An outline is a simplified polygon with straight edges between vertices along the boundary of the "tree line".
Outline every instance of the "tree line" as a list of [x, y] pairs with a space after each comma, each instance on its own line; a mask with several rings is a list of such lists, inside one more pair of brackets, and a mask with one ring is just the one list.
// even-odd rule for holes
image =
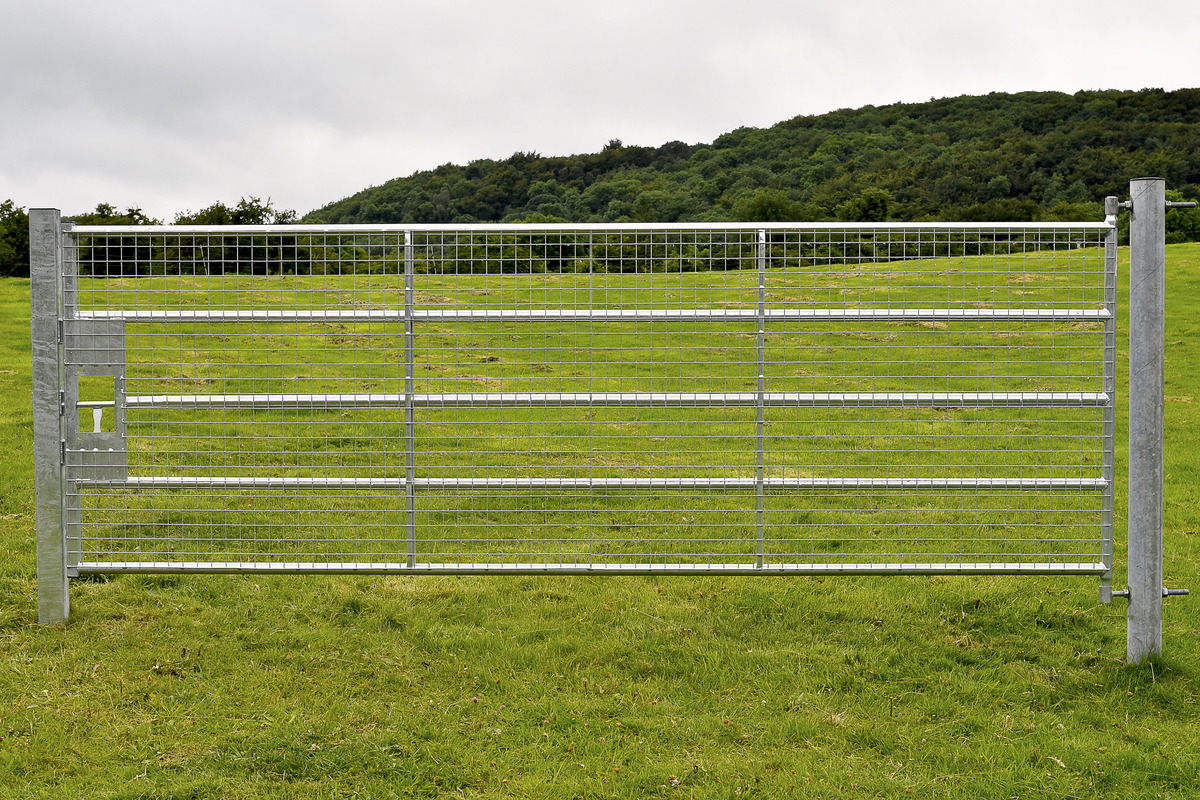
[[[778, 221], [1066, 221], [1103, 219], [1102, 198], [1127, 195], [1129, 178], [1150, 175], [1164, 177], [1169, 188], [1190, 199], [1200, 195], [1200, 89], [1146, 91], [1037, 92], [956, 97], [924, 103], [866, 107], [798, 117], [765, 129], [739, 128], [705, 145], [670, 142], [658, 147], [627, 146], [614, 138], [598, 153], [548, 157], [521, 151], [506, 159], [445, 165], [389, 181], [309, 213], [303, 222], [376, 223]], [[1200, 218], [1172, 217], [1172, 236], [1177, 240], [1200, 239]]]
[[[174, 224], [219, 225], [287, 224], [297, 222], [298, 216], [295, 211], [276, 209], [269, 198], [265, 201], [255, 197], [243, 197], [236, 204], [228, 205], [219, 201], [197, 212], [185, 211], [175, 215]], [[0, 276], [29, 276], [29, 225], [27, 211], [10, 199], [0, 202]], [[129, 207], [123, 213], [109, 203], [99, 203], [94, 211], [64, 216], [80, 225], [150, 225], [161, 224], [161, 220], [149, 217], [140, 208]]]
[[[522, 151], [502, 160], [480, 159], [464, 166], [449, 164], [385, 182], [300, 217], [253, 197], [175, 215], [174, 223], [214, 225], [304, 222], [338, 224], [368, 223], [862, 221], [1065, 221], [1102, 219], [1104, 195], [1125, 196], [1129, 178], [1151, 174], [1166, 179], [1172, 200], [1200, 197], [1200, 89], [1138, 91], [1034, 92], [949, 98], [922, 103], [869, 106], [795, 118], [764, 129], [740, 128], [705, 144], [666, 143], [657, 147], [629, 146], [614, 138], [597, 153], [549, 157]], [[28, 274], [28, 223], [24, 209], [7, 199], [0, 204], [0, 275]], [[94, 211], [72, 216], [80, 224], [143, 224], [155, 222], [138, 209], [99, 204]], [[1169, 242], [1200, 240], [1200, 211], [1174, 210], [1167, 214]]]

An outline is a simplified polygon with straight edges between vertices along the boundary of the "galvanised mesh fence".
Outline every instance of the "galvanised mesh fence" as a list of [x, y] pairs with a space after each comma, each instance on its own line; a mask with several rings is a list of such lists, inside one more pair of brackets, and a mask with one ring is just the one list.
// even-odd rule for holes
[[976, 572], [1108, 573], [1111, 565], [1114, 395], [1115, 232], [1111, 224], [798, 225], [63, 227], [60, 281], [64, 525], [69, 574], [130, 570], [439, 572], [552, 571], [803, 573]]

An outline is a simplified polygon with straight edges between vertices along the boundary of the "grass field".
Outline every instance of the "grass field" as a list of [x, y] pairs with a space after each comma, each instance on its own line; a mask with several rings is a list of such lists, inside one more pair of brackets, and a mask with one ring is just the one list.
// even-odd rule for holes
[[[1188, 797], [1200, 790], [1200, 648], [1193, 599], [1166, 602], [1163, 657], [1137, 669], [1125, 666], [1124, 601], [1100, 605], [1096, 578], [898, 578], [173, 576], [126, 575], [73, 581], [70, 624], [37, 627], [27, 281], [0, 283], [1, 429], [12, 454], [0, 464], [0, 532], [8, 556], [0, 570], [0, 796], [94, 798], [437, 797]], [[1197, 379], [1200, 369], [1200, 247], [1168, 247], [1166, 565], [1167, 585], [1198, 588]], [[472, 352], [476, 378], [491, 392], [516, 379], [501, 360]], [[198, 371], [162, 391], [237, 391]], [[457, 373], [439, 373], [434, 362], [423, 375], [431, 390], [470, 391]], [[1123, 491], [1117, 491], [1117, 586], [1124, 586]], [[181, 353], [177, 363], [195, 363], [179, 340], [143, 346]], [[1118, 487], [1122, 486], [1125, 429], [1117, 414]], [[318, 388], [323, 372], [315, 355], [300, 383]], [[1123, 409], [1127, 371], [1119, 323], [1118, 372]], [[389, 379], [362, 369], [371, 391], [393, 391]], [[663, 445], [650, 469], [668, 468], [671, 449]], [[733, 343], [729, 364], [744, 364], [744, 344]], [[271, 469], [290, 456], [283, 450], [263, 455]], [[610, 380], [621, 390], [624, 373], [614, 369]], [[792, 390], [806, 379], [798, 364]], [[748, 377], [730, 366], [731, 382]]]

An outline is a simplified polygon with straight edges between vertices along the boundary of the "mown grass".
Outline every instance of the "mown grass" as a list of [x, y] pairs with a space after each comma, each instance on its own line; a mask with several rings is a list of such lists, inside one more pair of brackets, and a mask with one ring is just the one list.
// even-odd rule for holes
[[[970, 578], [786, 579], [735, 578], [135, 576], [73, 581], [71, 622], [61, 626], [36, 626], [34, 517], [29, 403], [28, 282], [9, 280], [0, 289], [1, 428], [11, 456], [0, 463], [0, 533], [8, 557], [0, 566], [0, 796], [93, 798], [437, 797], [1189, 797], [1200, 788], [1200, 653], [1192, 599], [1170, 599], [1165, 606], [1164, 656], [1138, 668], [1124, 665], [1124, 604], [1099, 605], [1095, 579]], [[1200, 248], [1179, 244], [1168, 249], [1166, 567], [1168, 585], [1196, 587], [1199, 531], [1196, 458]], [[1117, 586], [1124, 585], [1124, 492], [1117, 492]], [[1118, 474], [1123, 470], [1125, 429], [1118, 423]], [[1119, 336], [1119, 375], [1124, 393], [1126, 347]]]

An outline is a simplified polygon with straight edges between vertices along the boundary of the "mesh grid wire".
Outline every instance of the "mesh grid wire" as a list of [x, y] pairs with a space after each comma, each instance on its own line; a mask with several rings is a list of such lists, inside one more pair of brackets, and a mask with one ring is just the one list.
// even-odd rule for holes
[[[1070, 226], [512, 226], [431, 228], [73, 228], [64, 259], [65, 364], [80, 431], [68, 446], [68, 545], [74, 570], [169, 569], [789, 571], [1104, 571], [1111, 552], [1114, 260], [1106, 257], [1108, 225]], [[115, 435], [126, 454], [116, 459], [87, 454]]]

